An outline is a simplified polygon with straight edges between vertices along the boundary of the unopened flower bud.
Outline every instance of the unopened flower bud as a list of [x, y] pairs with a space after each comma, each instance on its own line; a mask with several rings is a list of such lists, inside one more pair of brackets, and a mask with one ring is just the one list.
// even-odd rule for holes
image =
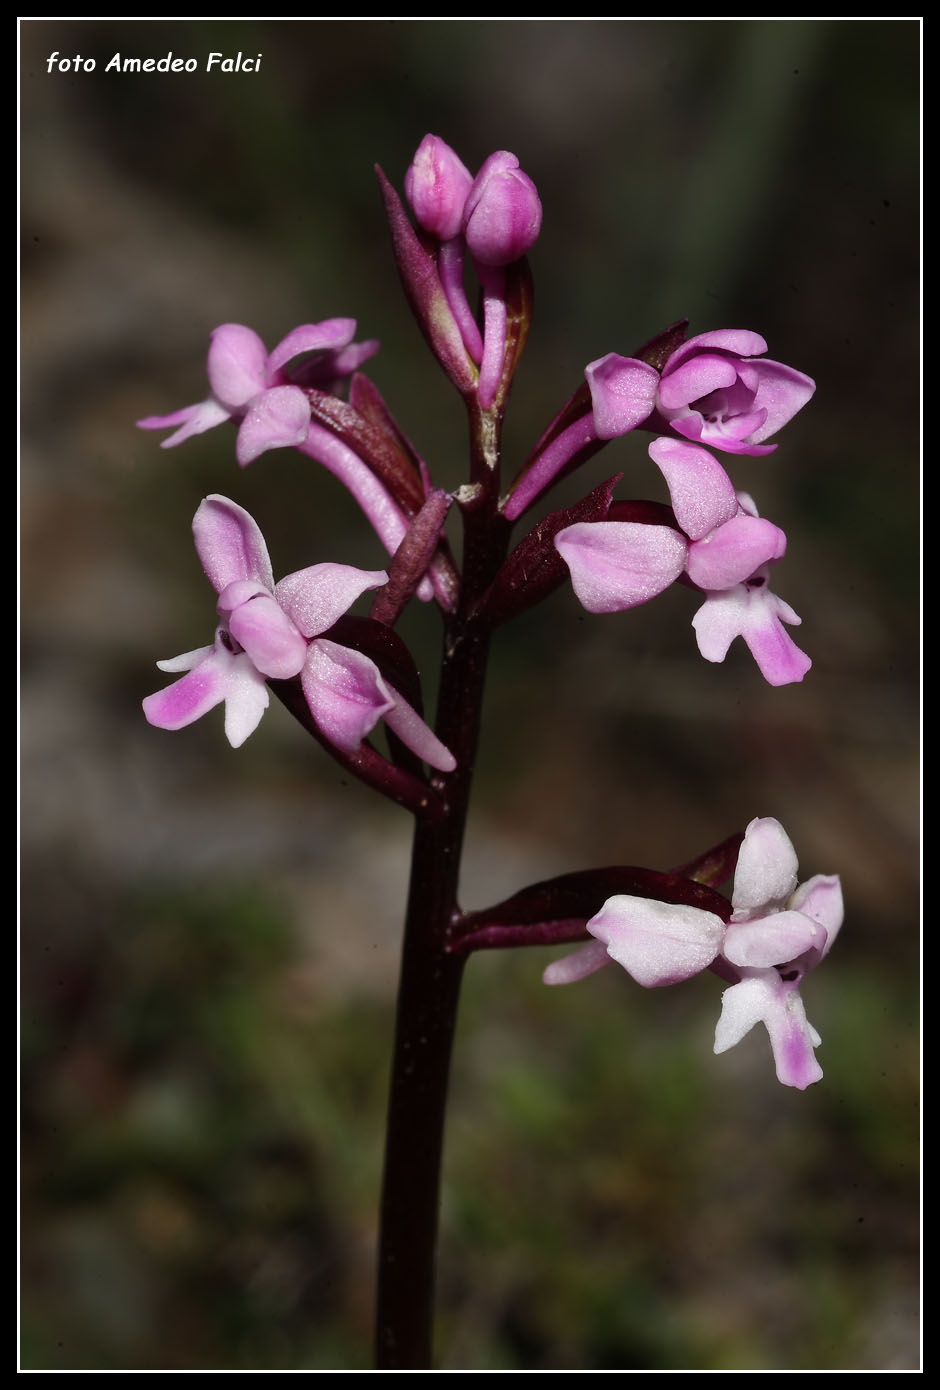
[[470, 253], [483, 265], [502, 266], [519, 259], [533, 246], [540, 232], [542, 208], [534, 182], [519, 168], [519, 160], [508, 151], [498, 151], [487, 159], [474, 181], [467, 200], [464, 215], [464, 233]]
[[405, 191], [419, 225], [443, 241], [449, 241], [461, 231], [465, 204], [473, 183], [472, 175], [449, 145], [437, 136], [428, 134], [423, 139], [405, 176]]

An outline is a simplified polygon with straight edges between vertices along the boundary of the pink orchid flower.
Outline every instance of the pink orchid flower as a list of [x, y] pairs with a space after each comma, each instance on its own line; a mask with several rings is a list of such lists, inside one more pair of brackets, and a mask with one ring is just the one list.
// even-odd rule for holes
[[797, 882], [798, 861], [793, 845], [780, 823], [772, 818], [757, 818], [748, 825], [737, 863], [732, 896], [733, 913], [727, 925], [715, 914], [693, 907], [625, 895], [611, 897], [586, 925], [595, 940], [572, 955], [550, 965], [542, 976], [547, 984], [573, 983], [615, 960], [640, 984], [648, 988], [672, 984], [711, 968], [732, 984], [722, 994], [722, 1010], [716, 1029], [714, 1051], [718, 1055], [736, 1044], [760, 1021], [768, 1031], [779, 1082], [803, 1090], [823, 1077], [814, 1050], [822, 1040], [807, 1019], [798, 988], [804, 976], [829, 953], [845, 916], [839, 877], [818, 874], [800, 886]]
[[684, 441], [659, 438], [650, 445], [649, 452], [665, 477], [678, 527], [617, 520], [577, 523], [558, 532], [554, 544], [570, 570], [575, 595], [590, 613], [620, 612], [650, 600], [683, 575], [706, 594], [704, 603], [692, 621], [700, 651], [707, 661], [722, 662], [735, 636], [742, 637], [768, 683], [777, 686], [800, 681], [812, 665], [782, 626], [802, 621], [789, 605], [772, 593], [768, 585], [769, 566], [786, 552], [784, 531], [757, 515], [752, 499], [736, 492], [724, 469], [707, 450]]
[[686, 439], [735, 454], [762, 455], [773, 451], [777, 446], [765, 442], [793, 417], [812, 397], [816, 385], [810, 377], [781, 363], [764, 358], [768, 344], [759, 334], [746, 330], [716, 330], [694, 336], [674, 351], [664, 364], [656, 396], [656, 412], [649, 427], [659, 429], [661, 422]]
[[150, 416], [136, 422], [143, 429], [179, 428], [160, 444], [170, 448], [229, 419], [240, 421], [235, 455], [243, 468], [271, 448], [298, 446], [306, 441], [311, 418], [309, 402], [302, 387], [314, 387], [333, 393], [351, 373], [378, 350], [378, 342], [353, 343], [356, 324], [354, 319], [336, 318], [295, 328], [269, 354], [258, 334], [240, 324], [224, 324], [212, 332], [207, 367], [212, 394], [207, 400], [164, 416]]
[[351, 755], [381, 718], [413, 752], [438, 770], [452, 771], [456, 761], [410, 705], [383, 678], [374, 662], [363, 654], [322, 637], [363, 592], [387, 583], [386, 571], [367, 571], [336, 563], [321, 563], [290, 575], [275, 585], [269, 554], [260, 529], [247, 511], [220, 495], [205, 498], [192, 522], [196, 548], [207, 577], [218, 595], [217, 610], [221, 619], [213, 644], [156, 664], [164, 671], [187, 673], [167, 688], [143, 700], [144, 715], [153, 726], [174, 731], [193, 722], [222, 702], [225, 706], [225, 732], [233, 748], [241, 745], [257, 726], [270, 700], [265, 680], [299, 677], [313, 719], [329, 741]]

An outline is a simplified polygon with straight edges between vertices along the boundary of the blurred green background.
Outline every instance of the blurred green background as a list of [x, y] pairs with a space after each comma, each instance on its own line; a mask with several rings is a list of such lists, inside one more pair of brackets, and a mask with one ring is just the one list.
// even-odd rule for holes
[[[34, 21], [22, 23], [23, 1365], [31, 1369], [352, 1369], [368, 1367], [377, 1191], [409, 819], [341, 774], [277, 706], [238, 753], [227, 747], [218, 715], [171, 736], [146, 726], [139, 701], [164, 681], [152, 662], [209, 641], [213, 600], [191, 546], [190, 518], [205, 493], [229, 494], [258, 517], [280, 575], [323, 558], [379, 566], [378, 545], [337, 483], [298, 456], [278, 450], [240, 474], [225, 429], [165, 453], [132, 422], [204, 398], [207, 334], [220, 321], [250, 323], [271, 345], [298, 323], [347, 314], [384, 346], [369, 370], [443, 485], [463, 481], [463, 411], [435, 370], [400, 297], [371, 168], [377, 160], [397, 184], [425, 132], [442, 134], [474, 170], [494, 148], [514, 150], [544, 199], [544, 231], [532, 254], [537, 314], [506, 427], [510, 470], [596, 357], [633, 350], [670, 321], [760, 330], [774, 356], [815, 376], [819, 391], [767, 460], [734, 459], [734, 478], [791, 537], [774, 586], [805, 619], [797, 637], [815, 662], [804, 684], [772, 691], [738, 643], [722, 667], [697, 658], [686, 590], [619, 617], [589, 619], [564, 591], [497, 641], [463, 880], [463, 905], [478, 908], [538, 877], [599, 863], [678, 864], [762, 814], [783, 820], [809, 874], [840, 872], [848, 914], [836, 951], [803, 988], [826, 1079], [803, 1095], [777, 1086], [763, 1031], [719, 1059], [710, 1052], [721, 987], [711, 975], [670, 991], [643, 992], [613, 969], [566, 991], [541, 986], [544, 950], [476, 957], [467, 969], [448, 1135], [440, 1256], [438, 1362], [444, 1369], [905, 1370], [918, 1365], [918, 416], [919, 26], [915, 21], [207, 22]], [[205, 57], [264, 54], [260, 74], [122, 75], [103, 71], [113, 55]], [[661, 495], [640, 437], [611, 444], [558, 499], [623, 469], [622, 495]], [[432, 691], [438, 623], [425, 609], [405, 622]], [[97, 59], [95, 73], [46, 73], [52, 51]]]

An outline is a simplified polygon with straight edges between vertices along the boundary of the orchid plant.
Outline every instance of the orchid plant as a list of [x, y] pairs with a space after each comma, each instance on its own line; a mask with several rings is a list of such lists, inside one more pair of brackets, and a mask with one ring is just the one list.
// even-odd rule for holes
[[[192, 524], [197, 554], [218, 601], [211, 644], [157, 664], [179, 678], [142, 702], [150, 724], [176, 731], [224, 703], [226, 736], [236, 748], [256, 729], [272, 693], [341, 766], [414, 814], [415, 828], [390, 1091], [379, 1254], [376, 1354], [381, 1369], [429, 1366], [440, 1161], [450, 1057], [462, 968], [474, 950], [585, 943], [543, 972], [547, 985], [572, 983], [615, 961], [645, 989], [675, 984], [707, 969], [726, 985], [713, 1047], [721, 1054], [760, 1022], [766, 1027], [779, 1081], [802, 1090], [822, 1077], [798, 986], [831, 949], [844, 915], [839, 878], [817, 874], [798, 887], [796, 852], [779, 821], [763, 816], [671, 872], [622, 865], [585, 868], [525, 887], [504, 902], [468, 912], [457, 903], [457, 886], [489, 650], [494, 632], [568, 583], [590, 614], [623, 613], [680, 582], [699, 596], [692, 626], [701, 656], [719, 663], [741, 636], [764, 678], [774, 687], [802, 680], [812, 664], [787, 631], [801, 619], [770, 587], [771, 570], [786, 554], [786, 536], [733, 481], [717, 455], [762, 457], [776, 450], [774, 438], [815, 392], [810, 377], [768, 357], [766, 340], [750, 330], [718, 329], [688, 337], [684, 320], [662, 331], [629, 357], [611, 352], [586, 365], [583, 379], [508, 483], [502, 469], [500, 432], [532, 318], [532, 282], [526, 255], [539, 235], [543, 210], [536, 187], [509, 151], [490, 154], [475, 178], [443, 139], [426, 136], [403, 180], [414, 223], [390, 181], [378, 170], [397, 266], [409, 306], [437, 362], [465, 403], [469, 427], [468, 474], [455, 489], [440, 486], [361, 366], [379, 350], [375, 341], [356, 343], [354, 320], [339, 317], [295, 328], [270, 353], [251, 328], [227, 323], [213, 332], [208, 357], [209, 396], [200, 403], [137, 422], [145, 429], [173, 429], [161, 447], [172, 447], [228, 420], [236, 425], [235, 458], [244, 468], [275, 448], [294, 448], [321, 465], [351, 491], [389, 558], [384, 568], [364, 570], [327, 558], [277, 581], [257, 522], [235, 501], [216, 494], [201, 501]], [[637, 430], [653, 437], [647, 452], [670, 502], [617, 497], [618, 473], [566, 508], [547, 512], [514, 541], [514, 524], [608, 442]], [[443, 632], [438, 710], [433, 727], [424, 716], [419, 672], [395, 624], [414, 598], [440, 610]], [[457, 565], [446, 532], [456, 516], [462, 528], [462, 561]], [[348, 612], [369, 592], [368, 617]], [[385, 724], [386, 752], [372, 740], [380, 721]], [[466, 290], [478, 283], [476, 310]]]

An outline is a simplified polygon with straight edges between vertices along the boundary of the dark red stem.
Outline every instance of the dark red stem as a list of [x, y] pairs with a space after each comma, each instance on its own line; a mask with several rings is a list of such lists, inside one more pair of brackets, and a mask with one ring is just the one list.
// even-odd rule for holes
[[450, 924], [458, 913], [457, 890], [461, 852], [476, 752], [490, 633], [473, 612], [506, 556], [510, 527], [497, 511], [499, 423], [495, 413], [483, 413], [470, 402], [472, 497], [464, 505], [465, 545], [460, 597], [456, 612], [446, 619], [436, 733], [458, 760], [455, 772], [432, 780], [445, 809], [439, 818], [419, 818], [415, 827], [410, 886], [404, 936], [389, 1103], [381, 1213], [376, 1326], [376, 1362], [379, 1370], [428, 1369], [431, 1364], [434, 1275], [441, 1159], [451, 1049], [464, 959], [447, 951]]

